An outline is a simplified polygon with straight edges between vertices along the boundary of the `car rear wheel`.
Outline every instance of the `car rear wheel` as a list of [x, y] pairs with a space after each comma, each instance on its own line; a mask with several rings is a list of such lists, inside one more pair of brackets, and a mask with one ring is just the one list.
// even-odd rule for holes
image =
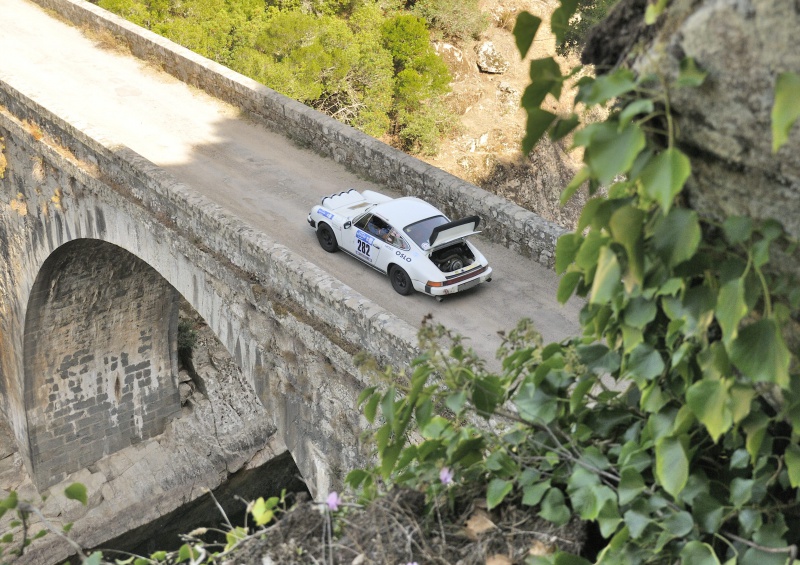
[[397, 266], [392, 266], [389, 272], [389, 276], [393, 289], [398, 293], [402, 295], [410, 295], [414, 289], [413, 284], [408, 274], [401, 268]]
[[332, 253], [338, 250], [338, 244], [334, 232], [328, 224], [321, 223], [318, 227], [317, 232], [317, 236], [320, 246], [327, 252]]

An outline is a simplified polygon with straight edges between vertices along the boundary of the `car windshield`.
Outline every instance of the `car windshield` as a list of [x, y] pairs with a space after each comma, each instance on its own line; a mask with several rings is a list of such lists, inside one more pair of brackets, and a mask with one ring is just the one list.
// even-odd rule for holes
[[403, 231], [419, 246], [423, 249], [429, 249], [429, 240], [432, 232], [435, 227], [448, 223], [448, 219], [441, 215], [439, 215], [416, 222], [405, 227]]

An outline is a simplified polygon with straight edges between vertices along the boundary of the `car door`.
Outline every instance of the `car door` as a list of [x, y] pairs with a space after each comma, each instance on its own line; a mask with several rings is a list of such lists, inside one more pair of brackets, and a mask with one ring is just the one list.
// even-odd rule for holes
[[357, 219], [352, 228], [348, 247], [354, 256], [366, 263], [376, 268], [381, 269], [381, 265], [378, 261], [381, 253], [382, 248], [385, 244], [377, 235], [375, 226], [377, 218], [368, 213]]

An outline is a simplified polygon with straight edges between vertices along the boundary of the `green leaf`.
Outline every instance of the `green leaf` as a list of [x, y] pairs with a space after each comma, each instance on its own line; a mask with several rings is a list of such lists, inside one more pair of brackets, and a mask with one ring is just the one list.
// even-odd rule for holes
[[466, 403], [467, 399], [467, 394], [465, 390], [461, 389], [448, 396], [445, 401], [445, 405], [453, 412], [457, 414], [461, 412]]
[[[640, 151], [645, 148], [646, 142], [644, 134], [637, 124], [630, 123], [620, 129], [612, 122], [605, 122], [597, 124], [591, 124], [598, 127], [590, 129], [591, 136], [584, 155], [584, 160], [600, 183], [607, 186], [618, 175], [627, 172], [633, 164]], [[590, 130], [587, 126], [583, 131]]]
[[513, 481], [494, 478], [490, 482], [487, 488], [487, 508], [490, 510], [498, 506], [513, 489]]
[[730, 398], [728, 392], [728, 383], [721, 380], [704, 379], [695, 383], [687, 390], [686, 395], [687, 404], [700, 422], [705, 426], [713, 440], [715, 444], [722, 434], [728, 431], [734, 422], [729, 406]]
[[673, 267], [689, 259], [695, 255], [701, 240], [701, 231], [697, 213], [686, 209], [674, 208], [658, 223], [652, 238], [653, 245], [669, 266]]
[[720, 565], [720, 562], [711, 546], [696, 540], [692, 540], [683, 547], [680, 554], [682, 565]]
[[78, 501], [85, 506], [88, 500], [87, 494], [87, 490], [86, 486], [80, 483], [73, 483], [67, 487], [64, 491], [65, 496], [69, 499]]
[[620, 126], [625, 127], [634, 118], [638, 115], [651, 113], [654, 109], [653, 99], [645, 98], [635, 100], [626, 106], [620, 113], [619, 118]]
[[654, 3], [648, 4], [645, 13], [645, 22], [647, 25], [651, 25], [655, 23], [658, 18], [666, 8], [668, 0], [658, 0]]
[[535, 506], [541, 501], [545, 493], [550, 487], [550, 481], [549, 479], [545, 481], [524, 487], [522, 505]]
[[633, 206], [623, 206], [613, 213], [609, 222], [609, 227], [613, 238], [625, 248], [628, 260], [628, 272], [632, 278], [632, 282], [641, 285], [644, 277], [644, 252], [642, 230], [645, 219], [645, 212]]
[[374, 423], [378, 405], [381, 399], [381, 398], [378, 394], [374, 394], [374, 395], [370, 397], [364, 408], [364, 412], [365, 416], [370, 423]]
[[624, 520], [629, 531], [631, 538], [637, 539], [642, 535], [645, 530], [653, 521], [647, 514], [638, 509], [632, 509], [624, 512]]
[[631, 354], [629, 355], [625, 369], [625, 376], [633, 379], [639, 383], [652, 380], [661, 375], [665, 369], [665, 365], [658, 351], [648, 344], [643, 343], [637, 346]]
[[723, 230], [728, 241], [733, 245], [739, 244], [749, 240], [752, 234], [752, 219], [748, 217], [736, 216], [729, 216], [723, 223]]
[[717, 499], [707, 493], [700, 493], [693, 502], [692, 509], [696, 521], [704, 530], [710, 533], [716, 533], [721, 525], [725, 508]]
[[658, 310], [656, 303], [652, 300], [641, 297], [636, 297], [630, 301], [624, 311], [624, 321], [626, 324], [639, 329], [643, 329], [648, 324], [655, 319]]
[[773, 382], [784, 388], [788, 387], [789, 381], [789, 375], [788, 371], [791, 359], [790, 353], [784, 341], [778, 325], [773, 319], [765, 318], [748, 325], [741, 329], [737, 338], [733, 340], [728, 350], [731, 361], [744, 375], [755, 381]]
[[730, 490], [730, 501], [736, 508], [740, 508], [746, 504], [751, 500], [753, 493], [753, 488], [755, 481], [751, 479], [745, 479], [737, 477], [731, 481]]
[[541, 517], [553, 523], [558, 526], [566, 524], [569, 520], [571, 516], [571, 512], [565, 504], [565, 499], [563, 493], [557, 488], [551, 488], [547, 493], [542, 502], [539, 514]]
[[555, 557], [552, 565], [591, 565], [591, 562], [579, 556], [563, 552], [558, 552]]
[[545, 393], [531, 382], [527, 380], [520, 388], [518, 392], [514, 397], [513, 402], [519, 412], [519, 416], [526, 421], [534, 423], [546, 424], [552, 421], [558, 415], [558, 402], [557, 398]]
[[557, 300], [562, 304], [566, 303], [572, 295], [579, 282], [583, 277], [582, 273], [578, 272], [569, 272], [564, 275], [561, 280], [557, 292]]
[[657, 202], [666, 214], [670, 209], [675, 196], [680, 193], [691, 172], [691, 166], [689, 158], [676, 148], [669, 148], [659, 154], [646, 165], [641, 174], [640, 178], [646, 195]]
[[616, 254], [607, 246], [601, 249], [591, 291], [589, 303], [594, 304], [604, 304], [610, 302], [620, 286], [621, 278], [621, 269]]
[[680, 438], [668, 436], [658, 440], [655, 447], [656, 463], [656, 476], [658, 481], [669, 494], [676, 498], [687, 483], [689, 470], [689, 461], [683, 444]]
[[556, 246], [556, 254], [555, 269], [557, 274], [563, 273], [570, 264], [572, 264], [583, 242], [583, 235], [573, 232], [565, 234], [558, 238]]
[[88, 558], [84, 559], [82, 565], [99, 565], [102, 563], [103, 553], [98, 551], [91, 554]]
[[522, 149], [525, 154], [529, 153], [544, 134], [549, 126], [555, 120], [556, 115], [538, 108], [527, 109], [526, 134], [522, 141]]
[[542, 20], [526, 11], [522, 11], [517, 17], [515, 25], [512, 32], [515, 38], [516, 45], [523, 60], [526, 56], [534, 39]]
[[581, 92], [578, 97], [578, 101], [590, 105], [603, 104], [612, 99], [636, 89], [636, 81], [634, 73], [628, 69], [619, 69], [608, 74], [599, 75], [589, 88]]
[[773, 153], [777, 152], [788, 140], [790, 130], [800, 115], [800, 98], [796, 95], [800, 89], [800, 75], [787, 72], [779, 75], [776, 82], [774, 103], [771, 115], [773, 141], [772, 146]]
[[795, 444], [789, 444], [786, 449], [784, 455], [784, 461], [787, 468], [790, 485], [794, 488], [800, 487], [800, 447]]
[[585, 166], [578, 171], [567, 186], [562, 192], [560, 198], [560, 205], [564, 206], [580, 187], [590, 178], [591, 174], [589, 167]]
[[385, 447], [381, 454], [381, 474], [384, 479], [388, 479], [395, 468], [395, 466], [403, 446], [402, 442], [395, 442]]
[[394, 386], [390, 386], [389, 388], [382, 398], [380, 403], [382, 416], [383, 416], [389, 426], [393, 426], [395, 419], [395, 400], [396, 392]]
[[259, 497], [254, 504], [251, 510], [251, 513], [257, 526], [263, 526], [270, 522], [273, 519], [274, 515], [273, 509], [269, 507], [263, 497]]
[[745, 298], [745, 280], [741, 278], [729, 280], [720, 289], [715, 312], [717, 320], [722, 330], [724, 344], [729, 345], [738, 335], [738, 330], [739, 324], [749, 311]]
[[689, 533], [694, 526], [694, 521], [691, 514], [685, 511], [672, 513], [662, 524], [663, 528], [673, 536], [678, 537], [682, 537]]
[[497, 377], [489, 375], [476, 380], [472, 392], [472, 401], [479, 415], [487, 417], [494, 413], [497, 406], [503, 399], [504, 389]]
[[564, 42], [564, 37], [569, 27], [569, 21], [575, 13], [578, 4], [578, 0], [561, 0], [561, 5], [551, 14], [551, 30], [556, 39], [556, 44], [560, 44]]
[[619, 513], [619, 509], [615, 499], [608, 499], [602, 506], [596, 520], [600, 528], [601, 535], [606, 539], [615, 533], [622, 519]]
[[[193, 547], [188, 544], [184, 544], [179, 548], [178, 553], [178, 561], [191, 561], [195, 556], [199, 555], [199, 552], [195, 551]], [[228, 532], [228, 542], [230, 545], [234, 545], [238, 539], [236, 535], [231, 536], [232, 532]]]
[[618, 488], [619, 502], [622, 506], [630, 503], [635, 500], [638, 496], [646, 487], [642, 475], [635, 468], [627, 467], [622, 470]]
[[359, 395], [357, 399], [356, 405], [360, 406], [364, 401], [374, 393], [377, 387], [373, 386], [364, 389]]
[[707, 77], [708, 73], [700, 69], [693, 58], [689, 57], [686, 57], [680, 61], [680, 69], [677, 81], [677, 87], [697, 87], [701, 86]]

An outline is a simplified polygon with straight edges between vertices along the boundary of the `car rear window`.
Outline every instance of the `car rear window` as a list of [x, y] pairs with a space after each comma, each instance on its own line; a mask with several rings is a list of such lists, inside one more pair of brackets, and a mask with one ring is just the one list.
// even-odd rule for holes
[[429, 248], [429, 240], [432, 232], [435, 227], [448, 223], [448, 219], [442, 215], [438, 215], [408, 225], [403, 230], [415, 243], [423, 249]]

